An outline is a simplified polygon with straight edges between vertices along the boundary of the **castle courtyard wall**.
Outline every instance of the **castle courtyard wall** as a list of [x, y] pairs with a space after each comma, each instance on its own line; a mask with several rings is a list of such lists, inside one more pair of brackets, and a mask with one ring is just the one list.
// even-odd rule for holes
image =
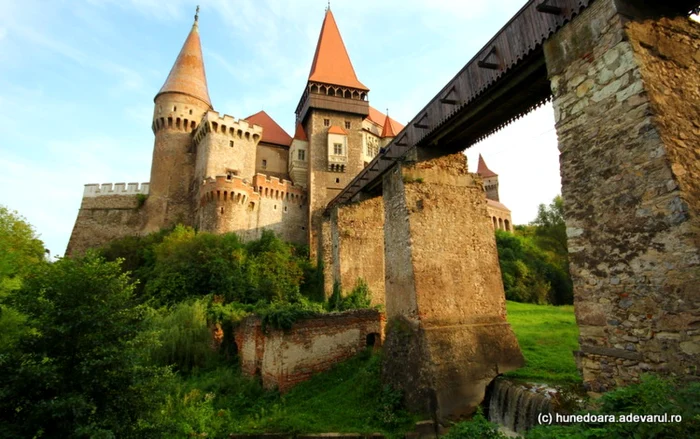
[[642, 11], [624, 1], [598, 0], [545, 44], [545, 54], [552, 90], [561, 164], [562, 188], [577, 322], [580, 330], [580, 351], [577, 358], [586, 387], [596, 392], [637, 381], [642, 372], [656, 372], [696, 378], [700, 375], [700, 256], [700, 94], [700, 25], [685, 17], [632, 19], [640, 13], [659, 17], [654, 11]]
[[355, 310], [341, 313], [334, 313], [295, 322], [291, 329], [287, 331], [269, 328], [264, 331], [259, 317], [253, 316], [246, 318], [237, 329], [234, 338], [237, 345], [241, 369], [244, 374], [261, 377], [264, 388], [278, 388], [283, 392], [342, 361], [350, 358], [369, 345], [381, 345], [382, 316], [377, 310]]

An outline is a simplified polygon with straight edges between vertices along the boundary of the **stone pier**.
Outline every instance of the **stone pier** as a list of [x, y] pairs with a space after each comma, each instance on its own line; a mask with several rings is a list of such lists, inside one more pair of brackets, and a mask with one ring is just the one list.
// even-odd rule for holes
[[700, 78], [700, 25], [683, 16], [661, 18], [662, 12], [642, 8], [643, 4], [617, 0], [598, 0], [558, 32], [545, 44], [545, 56], [553, 94], [556, 125], [559, 141], [563, 195], [577, 318], [580, 330], [579, 364], [586, 386], [592, 391], [603, 391], [638, 380], [640, 373], [651, 371], [698, 379], [700, 360]]
[[472, 412], [483, 399], [485, 388], [495, 376], [522, 366], [523, 359], [515, 337], [505, 318], [505, 300], [493, 229], [486, 211], [486, 200], [480, 180], [467, 172], [466, 158], [463, 153], [435, 158], [420, 157], [425, 152], [418, 150], [418, 160], [412, 164], [400, 163], [384, 177], [383, 190], [385, 217], [386, 312], [387, 321], [383, 375], [386, 382], [404, 391], [409, 408], [416, 412], [429, 414], [441, 422], [447, 419], [457, 419]]
[[372, 295], [372, 305], [385, 305], [384, 227], [384, 213], [383, 198], [379, 196], [359, 202], [334, 208], [331, 217], [330, 225], [332, 249], [332, 278], [339, 282], [344, 292], [350, 292], [355, 286], [359, 278], [367, 283]]

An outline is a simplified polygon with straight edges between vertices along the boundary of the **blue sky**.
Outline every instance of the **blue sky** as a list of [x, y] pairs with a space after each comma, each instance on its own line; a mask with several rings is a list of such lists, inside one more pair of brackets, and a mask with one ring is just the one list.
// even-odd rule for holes
[[[151, 124], [153, 98], [164, 81], [191, 26], [196, 3], [200, 3], [200, 30], [210, 93], [215, 110], [240, 118], [264, 109], [289, 132], [293, 134], [294, 110], [307, 79], [326, 5], [325, 0], [169, 0], [0, 0], [0, 185], [0, 203], [20, 212], [34, 225], [52, 254], [63, 254], [79, 208], [84, 183], [148, 182], [153, 143]], [[458, 2], [451, 0], [335, 0], [330, 3], [359, 79], [370, 88], [370, 104], [406, 124], [525, 2], [511, 0]], [[539, 203], [548, 203], [560, 190], [558, 155], [551, 106], [546, 106], [466, 151], [473, 170], [480, 151], [491, 169], [500, 175], [501, 201], [511, 208], [516, 225], [533, 220]]]

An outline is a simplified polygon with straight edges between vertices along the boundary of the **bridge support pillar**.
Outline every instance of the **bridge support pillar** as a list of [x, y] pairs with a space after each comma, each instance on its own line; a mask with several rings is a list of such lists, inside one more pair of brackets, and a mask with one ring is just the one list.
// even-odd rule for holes
[[556, 127], [559, 140], [563, 197], [577, 320], [580, 330], [580, 351], [576, 354], [586, 387], [596, 392], [637, 381], [640, 373], [648, 371], [700, 378], [700, 91], [700, 25], [685, 17], [661, 18], [659, 11], [645, 9], [642, 1], [598, 0], [549, 39], [544, 49], [554, 100]]
[[384, 213], [383, 198], [379, 196], [355, 203], [335, 207], [332, 211], [330, 225], [332, 261], [332, 279], [340, 284], [344, 292], [350, 292], [356, 285], [358, 279], [364, 280], [367, 284], [371, 293], [372, 305], [385, 305], [384, 224]]
[[505, 318], [505, 300], [493, 229], [486, 211], [486, 201], [482, 185], [467, 171], [466, 158], [462, 153], [422, 160], [418, 150], [419, 160], [413, 164], [400, 163], [384, 177], [383, 190], [385, 217], [386, 308], [387, 321], [383, 375], [385, 381], [404, 391], [409, 408], [417, 412], [433, 414], [437, 420], [455, 419], [473, 412], [484, 397], [485, 388], [497, 375], [521, 367], [523, 360], [516, 338]]

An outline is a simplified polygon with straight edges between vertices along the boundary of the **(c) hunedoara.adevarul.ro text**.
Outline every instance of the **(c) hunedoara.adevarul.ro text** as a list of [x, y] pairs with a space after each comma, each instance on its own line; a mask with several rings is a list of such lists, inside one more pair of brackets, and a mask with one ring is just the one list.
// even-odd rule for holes
[[632, 413], [616, 415], [594, 414], [589, 413], [583, 414], [578, 414], [540, 413], [538, 416], [538, 423], [542, 425], [562, 424], [583, 423], [678, 423], [682, 421], [682, 415], [657, 414], [653, 415], [641, 415]]

